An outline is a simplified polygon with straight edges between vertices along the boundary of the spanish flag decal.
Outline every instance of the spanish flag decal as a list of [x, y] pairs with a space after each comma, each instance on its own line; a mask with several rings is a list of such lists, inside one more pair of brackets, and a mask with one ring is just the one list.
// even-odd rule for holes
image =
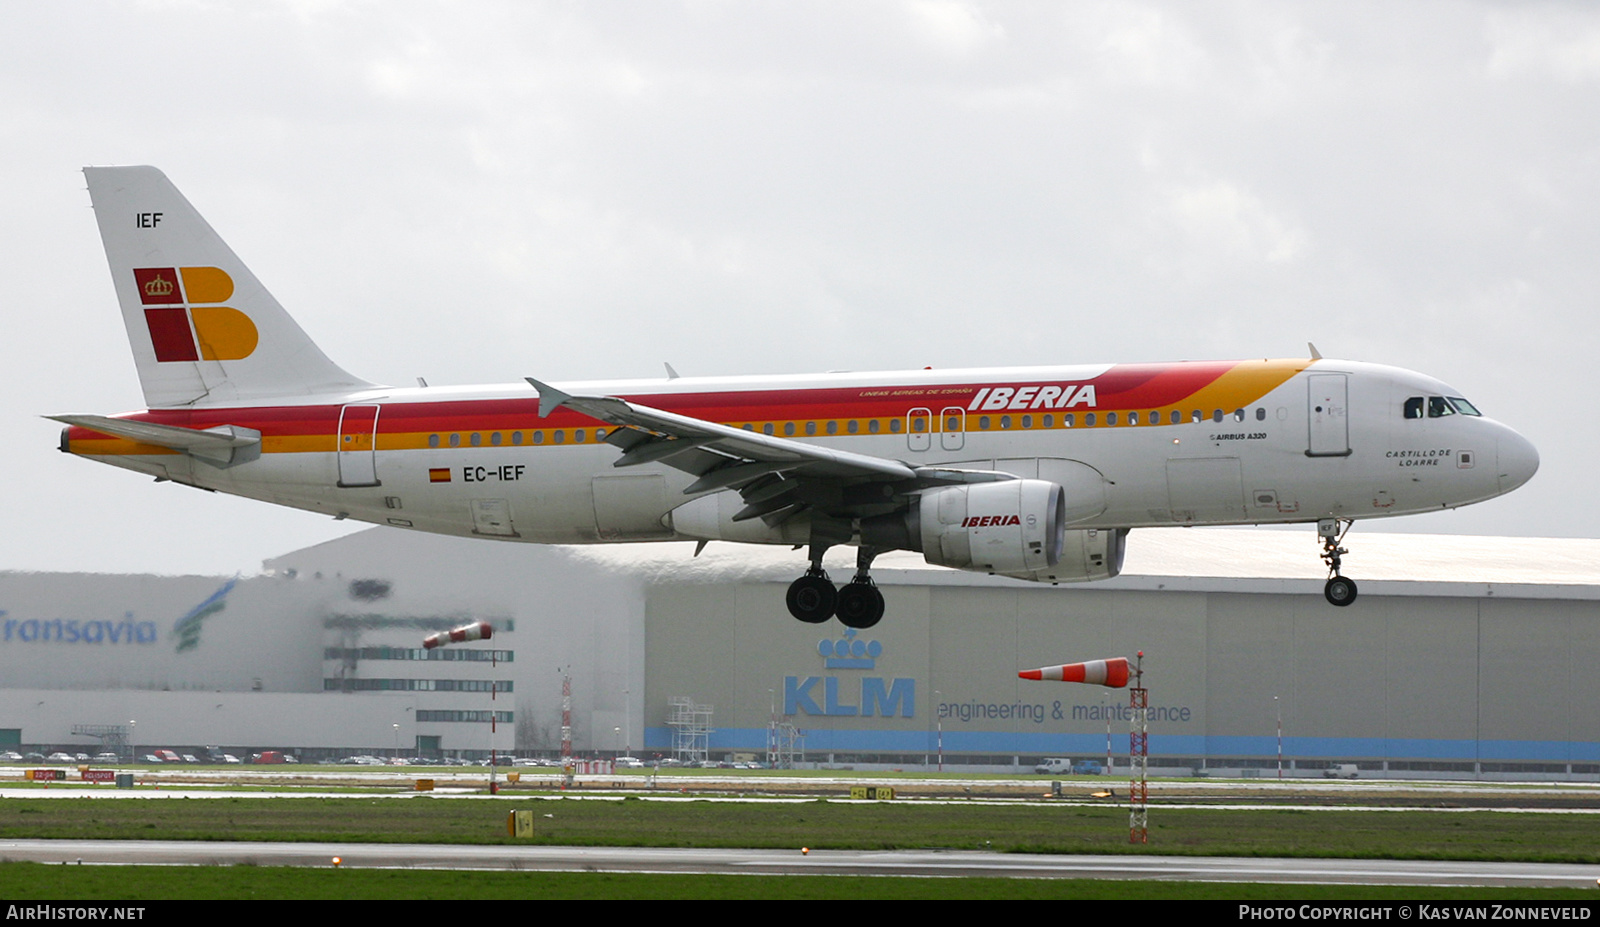
[[451, 482], [451, 472], [449, 468], [429, 468], [429, 477], [430, 483]]

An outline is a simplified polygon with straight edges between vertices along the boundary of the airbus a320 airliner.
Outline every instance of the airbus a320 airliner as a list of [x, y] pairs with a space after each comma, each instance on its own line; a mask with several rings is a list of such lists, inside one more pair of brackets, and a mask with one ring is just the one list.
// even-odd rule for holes
[[[534, 379], [503, 386], [392, 388], [357, 379], [326, 357], [165, 176], [151, 166], [84, 169], [148, 410], [115, 415], [62, 414], [61, 450], [168, 480], [332, 515], [426, 532], [540, 543], [721, 539], [808, 547], [810, 568], [788, 588], [787, 607], [801, 621], [871, 627], [884, 615], [884, 598], [868, 574], [877, 553], [916, 550], [931, 564], [1053, 584], [1117, 576], [1129, 529], [1148, 526], [1316, 523], [1329, 576], [1324, 594], [1333, 605], [1350, 605], [1358, 589], [1339, 569], [1344, 533], [1355, 520], [1448, 509], [1498, 496], [1526, 483], [1539, 467], [1535, 447], [1438, 380], [1402, 369], [1312, 356], [1298, 359], [702, 378], [547, 383]], [[822, 568], [824, 551], [835, 545], [857, 546], [855, 577], [837, 587]]]

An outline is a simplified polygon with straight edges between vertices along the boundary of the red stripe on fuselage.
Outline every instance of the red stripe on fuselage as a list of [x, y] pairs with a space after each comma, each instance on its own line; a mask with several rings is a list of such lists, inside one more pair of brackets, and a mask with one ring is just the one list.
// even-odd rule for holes
[[[1142, 409], [1172, 406], [1236, 368], [1240, 362], [1196, 362], [1192, 363], [1118, 365], [1091, 379], [1032, 378], [997, 378], [975, 383], [872, 386], [620, 395], [628, 401], [708, 421], [730, 423], [800, 420], [898, 418], [915, 408], [927, 408], [935, 414], [947, 407], [966, 408], [979, 391], [999, 386], [1013, 387], [1093, 383], [1097, 409]], [[565, 408], [540, 419], [536, 394], [527, 398], [427, 401], [352, 400], [356, 404], [380, 404], [379, 435], [589, 427], [602, 423]], [[260, 406], [147, 411], [123, 415], [118, 418], [200, 429], [236, 424], [261, 431], [264, 437], [336, 435], [343, 404], [301, 406]], [[73, 426], [69, 439], [85, 439], [98, 432]]]

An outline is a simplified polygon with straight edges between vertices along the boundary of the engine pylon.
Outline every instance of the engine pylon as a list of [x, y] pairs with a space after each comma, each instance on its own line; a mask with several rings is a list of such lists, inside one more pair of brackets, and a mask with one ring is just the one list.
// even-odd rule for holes
[[1100, 685], [1112, 688], [1125, 688], [1130, 676], [1129, 663], [1125, 658], [1110, 658], [1020, 671], [1018, 675], [1021, 679], [1073, 682]]

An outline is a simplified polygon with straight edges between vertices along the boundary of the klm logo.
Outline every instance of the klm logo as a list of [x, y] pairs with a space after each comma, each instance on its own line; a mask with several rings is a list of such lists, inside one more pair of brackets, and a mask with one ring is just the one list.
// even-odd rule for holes
[[[792, 716], [797, 714], [840, 717], [894, 717], [911, 718], [915, 716], [915, 678], [886, 679], [880, 676], [865, 676], [850, 678], [811, 676], [802, 678], [793, 675], [785, 677], [784, 696], [784, 714]], [[826, 669], [875, 669], [884, 648], [880, 641], [867, 642], [855, 638], [856, 629], [847, 629], [843, 639], [819, 641], [818, 650]]]

